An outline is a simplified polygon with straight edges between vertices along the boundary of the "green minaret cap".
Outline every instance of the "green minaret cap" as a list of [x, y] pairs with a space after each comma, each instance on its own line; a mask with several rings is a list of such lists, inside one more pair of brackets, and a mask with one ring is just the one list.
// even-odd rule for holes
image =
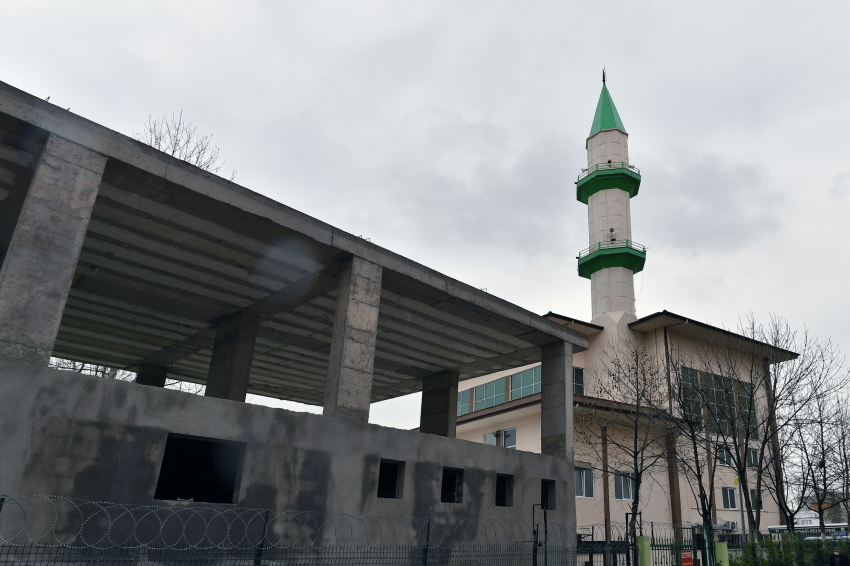
[[620, 130], [625, 133], [627, 133], [609, 92], [603, 81], [603, 87], [599, 99], [593, 121], [591, 131], [588, 138], [603, 130], [616, 129]]

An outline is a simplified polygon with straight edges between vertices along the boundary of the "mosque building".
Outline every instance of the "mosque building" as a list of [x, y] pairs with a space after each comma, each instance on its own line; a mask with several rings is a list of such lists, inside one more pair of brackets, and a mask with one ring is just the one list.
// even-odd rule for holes
[[[638, 196], [642, 173], [630, 163], [627, 132], [603, 77], [603, 85], [586, 143], [587, 168], [582, 170], [576, 183], [576, 199], [588, 208], [589, 247], [578, 254], [578, 275], [591, 281], [592, 318], [589, 323], [551, 312], [546, 318], [589, 336], [589, 349], [573, 355], [573, 383], [575, 446], [575, 489], [578, 526], [624, 522], [625, 514], [631, 511], [633, 493], [631, 473], [615, 469], [616, 456], [598, 446], [604, 441], [599, 433], [587, 433], [606, 426], [605, 407], [612, 388], [597, 387], [604, 374], [606, 351], [622, 340], [636, 341], [647, 350], [666, 358], [667, 371], [679, 371], [670, 363], [671, 344], [690, 353], [717, 340], [749, 341], [746, 337], [664, 310], [638, 319], [635, 314], [634, 274], [643, 270], [648, 249], [632, 239], [630, 200]], [[532, 364], [517, 370], [498, 372], [459, 383], [457, 437], [502, 448], [533, 452], [541, 451], [541, 364]], [[667, 454], [652, 471], [650, 481], [644, 481], [639, 505], [644, 523], [652, 522], [678, 526], [702, 523], [695, 495], [686, 473], [681, 472], [674, 454]], [[714, 484], [715, 524], [732, 532], [740, 532], [742, 502], [735, 471], [726, 458], [718, 458]], [[759, 493], [751, 489], [750, 499], [762, 503], [760, 529], [765, 532], [768, 526], [781, 524], [781, 512], [764, 485]], [[791, 358], [797, 355], [782, 351], [775, 361]], [[747, 455], [755, 460], [752, 449], [747, 449]], [[609, 426], [608, 435], [619, 434]]]

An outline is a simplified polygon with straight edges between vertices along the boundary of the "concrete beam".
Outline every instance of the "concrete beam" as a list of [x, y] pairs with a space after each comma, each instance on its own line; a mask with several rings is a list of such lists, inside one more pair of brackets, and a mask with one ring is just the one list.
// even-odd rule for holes
[[139, 368], [135, 382], [138, 384], [159, 387], [164, 387], [168, 373], [168, 368], [166, 367], [143, 364]]
[[378, 320], [381, 291], [382, 267], [355, 255], [342, 269], [339, 281], [323, 414], [327, 416], [345, 416], [368, 422], [372, 388]]
[[423, 379], [422, 401], [421, 405], [420, 433], [433, 434], [452, 438], [456, 437], [457, 403], [459, 372], [447, 371]]
[[219, 325], [217, 329], [207, 382], [205, 395], [207, 396], [244, 402], [246, 397], [253, 358], [259, 321], [255, 316], [240, 314]]
[[50, 135], [33, 177], [0, 272], [0, 360], [9, 363], [43, 363], [49, 360], [54, 346], [63, 312], [107, 159], [106, 157], [55, 135]]
[[573, 371], [573, 346], [567, 342], [556, 342], [541, 348], [541, 453], [566, 459], [569, 472], [562, 481], [565, 485], [559, 491], [565, 499], [568, 522], [566, 527], [574, 529], [576, 522], [574, 475], [574, 436], [572, 375]]

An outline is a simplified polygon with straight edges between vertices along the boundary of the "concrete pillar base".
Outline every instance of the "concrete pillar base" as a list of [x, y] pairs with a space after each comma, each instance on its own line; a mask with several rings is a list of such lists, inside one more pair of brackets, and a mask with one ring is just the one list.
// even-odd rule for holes
[[259, 322], [258, 318], [242, 313], [219, 325], [217, 329], [212, 358], [207, 381], [205, 395], [208, 396], [244, 402], [247, 394], [249, 380]]
[[136, 384], [158, 387], [164, 387], [166, 382], [168, 371], [166, 367], [143, 364], [139, 368], [135, 382]]
[[420, 433], [432, 434], [454, 438], [456, 434], [457, 406], [458, 382], [459, 376], [458, 372], [446, 371], [424, 378], [420, 422]]

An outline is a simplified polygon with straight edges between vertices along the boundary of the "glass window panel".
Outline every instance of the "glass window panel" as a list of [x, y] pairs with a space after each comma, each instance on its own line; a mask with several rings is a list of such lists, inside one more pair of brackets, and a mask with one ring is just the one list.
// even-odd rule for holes
[[514, 428], [503, 430], [504, 447], [510, 449], [516, 449], [516, 429]]
[[492, 397], [495, 393], [495, 384], [494, 382], [490, 382], [486, 384], [485, 385], [485, 396], [488, 397]]
[[497, 446], [497, 440], [498, 432], [492, 432], [484, 434], [484, 444], [488, 445]]
[[523, 387], [525, 387], [529, 386], [533, 384], [533, 371], [527, 370], [522, 373]]
[[475, 388], [475, 393], [474, 410], [477, 411], [485, 408], [485, 386], [479, 386]]
[[494, 382], [495, 384], [495, 394], [502, 394], [504, 397], [505, 389], [505, 379], [503, 378]]
[[541, 366], [535, 366], [537, 367], [533, 368], [534, 378], [535, 383], [540, 383], [541, 379]]

